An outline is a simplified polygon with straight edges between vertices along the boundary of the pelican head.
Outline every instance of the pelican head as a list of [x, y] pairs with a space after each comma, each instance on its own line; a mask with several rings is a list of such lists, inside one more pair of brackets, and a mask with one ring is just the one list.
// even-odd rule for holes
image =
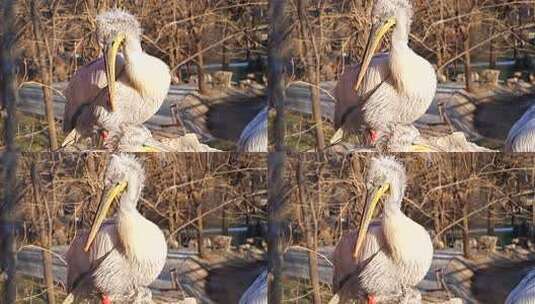
[[367, 42], [357, 79], [357, 81], [354, 86], [354, 90], [358, 91], [371, 61], [381, 42], [385, 35], [392, 27], [396, 26], [403, 30], [393, 36], [392, 40], [405, 40], [407, 39], [413, 13], [412, 6], [408, 0], [376, 0], [372, 10], [372, 27]]
[[353, 255], [355, 259], [359, 256], [361, 248], [365, 240], [368, 228], [378, 203], [383, 196], [387, 195], [384, 205], [384, 212], [394, 211], [399, 211], [401, 207], [401, 203], [406, 184], [406, 175], [404, 166], [393, 157], [384, 156], [376, 158], [372, 158], [369, 166], [368, 173], [366, 178], [367, 196], [363, 214], [359, 225], [358, 236]]
[[131, 14], [125, 11], [114, 9], [98, 15], [96, 19], [97, 25], [97, 38], [103, 50], [105, 62], [110, 106], [111, 110], [115, 110], [114, 96], [115, 84], [115, 68], [116, 58], [119, 48], [127, 44], [133, 46], [140, 46], [141, 28], [139, 21]]
[[122, 195], [125, 190], [129, 190], [127, 194], [127, 199], [121, 199], [119, 208], [123, 210], [132, 210], [136, 208], [136, 203], [141, 191], [144, 177], [144, 170], [142, 166], [134, 156], [124, 154], [119, 155], [112, 155], [111, 160], [106, 170], [104, 182], [104, 188], [94, 221], [93, 222], [84, 249], [87, 252], [95, 238], [115, 198]]

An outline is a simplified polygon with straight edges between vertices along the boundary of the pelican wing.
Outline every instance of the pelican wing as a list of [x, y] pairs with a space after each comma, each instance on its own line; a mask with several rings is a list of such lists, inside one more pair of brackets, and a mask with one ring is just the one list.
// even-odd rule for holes
[[370, 225], [360, 256], [355, 262], [352, 257], [357, 238], [358, 232], [353, 231], [343, 236], [336, 248], [333, 257], [334, 270], [333, 277], [333, 292], [339, 295], [341, 303], [354, 298], [363, 297], [369, 294], [395, 294], [401, 290], [398, 269], [392, 262], [385, 252], [386, 246], [384, 235], [380, 222], [376, 221]]
[[505, 304], [535, 304], [535, 270], [531, 270], [521, 281], [510, 293], [507, 298]]
[[[105, 89], [107, 85], [104, 58], [101, 57], [77, 70], [71, 79], [64, 93], [67, 100], [64, 113], [63, 126], [64, 132], [70, 132], [75, 126], [76, 119], [80, 112], [81, 108], [85, 105], [94, 103], [101, 92], [107, 93]], [[116, 78], [124, 71], [125, 61], [121, 54], [118, 54], [116, 62]]]
[[[89, 233], [85, 232], [75, 238], [68, 251], [66, 257], [68, 265], [67, 269], [68, 277], [67, 279], [69, 291], [77, 297], [85, 298], [96, 292], [116, 296], [124, 296], [129, 294], [138, 287], [140, 281], [140, 277], [138, 269], [133, 268], [131, 261], [125, 259], [123, 245], [119, 239], [117, 228], [117, 223], [114, 218], [105, 222], [97, 234], [88, 252], [82, 251], [88, 234]], [[162, 267], [158, 266], [158, 274]], [[166, 250], [162, 253], [165, 257]]]
[[[346, 69], [337, 83], [334, 93], [336, 99], [335, 112], [335, 128], [346, 127], [345, 121], [362, 121], [362, 116], [360, 108], [363, 104], [369, 95], [373, 92], [390, 76], [389, 57], [388, 53], [383, 53], [374, 56], [365, 75], [361, 86], [358, 92], [353, 91], [353, 87], [356, 81], [360, 66], [357, 65]], [[359, 123], [354, 125], [361, 125]]]
[[516, 122], [510, 130], [507, 137], [505, 144], [505, 150], [509, 152], [531, 152], [535, 151], [535, 105], [534, 105], [524, 113], [522, 117]]
[[148, 104], [143, 102], [143, 97], [125, 81], [126, 75], [119, 79], [123, 81], [118, 81], [115, 88], [116, 96], [119, 96], [115, 111], [110, 111], [107, 105], [109, 99], [107, 90], [101, 90], [95, 99], [92, 103], [83, 105], [78, 109], [78, 113], [72, 118], [76, 119], [75, 127], [82, 131], [82, 136], [91, 131], [96, 126], [114, 132], [120, 132], [121, 124], [128, 124], [137, 125], [142, 123], [149, 119], [156, 111], [148, 107]]
[[92, 277], [104, 259], [108, 257], [118, 244], [116, 229], [114, 220], [107, 220], [101, 227], [89, 251], [85, 252], [83, 249], [88, 236], [88, 231], [83, 232], [74, 238], [66, 254], [67, 268], [67, 284], [68, 290], [75, 293], [94, 289]]
[[239, 301], [239, 304], [268, 304], [267, 297], [268, 286], [267, 277], [267, 270], [264, 270], [255, 280], [242, 296]]
[[264, 107], [244, 129], [241, 134], [238, 143], [238, 150], [242, 152], [267, 152], [268, 136], [267, 119], [268, 107]]

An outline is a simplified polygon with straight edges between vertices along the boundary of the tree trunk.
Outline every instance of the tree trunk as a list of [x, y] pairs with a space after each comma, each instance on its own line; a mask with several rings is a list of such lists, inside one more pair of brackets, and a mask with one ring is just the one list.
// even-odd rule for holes
[[50, 150], [57, 150], [58, 148], [57, 134], [54, 115], [52, 93], [50, 88], [52, 84], [51, 66], [52, 62], [47, 63], [46, 56], [46, 48], [48, 44], [47, 38], [43, 34], [41, 17], [35, 0], [31, 1], [31, 12], [33, 31], [36, 42], [36, 62], [38, 62], [41, 80], [44, 86], [42, 87], [45, 107], [45, 116], [47, 121], [48, 127], [49, 142]]
[[289, 207], [284, 195], [284, 179], [286, 160], [286, 155], [284, 142], [285, 136], [285, 65], [287, 61], [287, 42], [285, 34], [288, 29], [288, 20], [286, 14], [286, 0], [273, 0], [268, 3], [271, 22], [271, 28], [268, 52], [268, 82], [267, 93], [269, 106], [275, 107], [275, 117], [273, 125], [274, 151], [268, 155], [268, 182], [269, 186], [268, 235], [268, 288], [269, 292], [268, 297], [270, 304], [278, 304], [282, 303], [283, 288], [282, 283], [283, 253], [283, 229], [286, 225]]
[[[495, 69], [496, 67], [497, 58], [495, 50], [495, 44], [494, 39], [491, 39], [489, 42], [489, 68], [491, 69]], [[495, 33], [495, 28], [494, 23], [491, 27], [490, 32], [490, 33], [491, 38]]]
[[[39, 233], [41, 245], [45, 250], [42, 251], [43, 274], [47, 297], [47, 302], [50, 304], [55, 304], [53, 273], [52, 262], [52, 256], [49, 250], [50, 249], [51, 241], [49, 235], [49, 222], [48, 224], [46, 215], [48, 215], [45, 204], [47, 204], [46, 199], [42, 201], [42, 194], [40, 190], [40, 184], [35, 162], [31, 164], [31, 175], [34, 198], [35, 205], [38, 211], [39, 217]], [[48, 218], [48, 222], [52, 219]]]
[[0, 64], [3, 82], [0, 83], [1, 95], [0, 99], [3, 101], [7, 116], [4, 121], [4, 139], [6, 147], [2, 158], [3, 164], [4, 192], [3, 197], [4, 201], [0, 208], [0, 273], [4, 272], [6, 276], [6, 280], [3, 288], [3, 295], [0, 295], [0, 302], [5, 303], [15, 303], [16, 297], [16, 272], [15, 215], [17, 191], [17, 148], [15, 143], [16, 117], [17, 92], [16, 89], [16, 54], [15, 1], [11, 0], [5, 0], [0, 3], [0, 11], [3, 22], [1, 40]]
[[[205, 80], [204, 61], [204, 57], [203, 53], [199, 53], [197, 57], [197, 66], [198, 84], [198, 88], [200, 93], [202, 94], [206, 94], [207, 92], [206, 84]], [[197, 51], [200, 52], [202, 51], [202, 45], [200, 41], [198, 41], [197, 44]]]
[[[439, 27], [441, 29], [437, 35], [437, 43], [439, 43], [438, 47], [437, 58], [437, 67], [441, 67], [447, 55], [447, 43], [445, 27], [444, 23], [441, 23]], [[445, 6], [443, 0], [440, 0], [440, 20], [444, 20]], [[448, 77], [448, 73], [444, 71], [445, 67], [444, 68], [440, 68], [437, 72], [438, 75], [443, 75], [447, 81]]]
[[222, 210], [222, 234], [224, 235], [228, 235], [228, 228], [227, 219], [226, 210], [224, 207]]
[[306, 74], [310, 84], [309, 90], [311, 95], [312, 109], [312, 115], [315, 123], [316, 143], [317, 150], [321, 151], [325, 148], [325, 144], [322, 121], [321, 112], [320, 87], [320, 66], [321, 62], [317, 45], [313, 33], [311, 33], [312, 29], [309, 25], [303, 0], [297, 0], [297, 6], [300, 29], [300, 34], [304, 45], [303, 46], [302, 60], [305, 65]]
[[320, 87], [319, 75], [319, 71], [315, 71], [311, 70], [309, 74], [310, 78], [311, 76], [312, 86], [310, 88], [312, 107], [312, 113], [315, 124], [316, 136], [316, 142], [317, 150], [321, 152], [325, 149], [325, 142], [323, 128], [321, 112]]
[[532, 216], [530, 228], [530, 238], [532, 238], [532, 240], [535, 236], [535, 200], [532, 204]]
[[[469, 220], [468, 216], [469, 212], [469, 204], [465, 199], [463, 202], [462, 200], [463, 206], [462, 211], [463, 219], [462, 224], [463, 222], [462, 236], [463, 234], [463, 245], [464, 257], [468, 259], [472, 259], [472, 251], [469, 243], [470, 239], [469, 226]], [[460, 197], [464, 198], [464, 195]]]
[[312, 286], [313, 304], [321, 304], [321, 298], [317, 255], [316, 254], [317, 248], [315, 240], [315, 234], [318, 232], [314, 230], [311, 222], [315, 216], [306, 212], [305, 202], [310, 202], [310, 212], [313, 213], [313, 208], [315, 208], [311, 200], [305, 197], [305, 185], [303, 167], [303, 161], [300, 157], [297, 167], [297, 182], [299, 194], [299, 202], [302, 216], [301, 217], [301, 228], [305, 234], [306, 246], [311, 250], [308, 251], [309, 273], [309, 278]]
[[203, 225], [202, 208], [202, 204], [198, 202], [196, 209], [196, 215], [198, 218], [197, 222], [198, 232], [197, 237], [198, 235], [197, 243], [198, 241], [198, 253], [200, 258], [204, 258], [205, 257], [204, 238], [203, 231], [204, 227]]
[[[513, 55], [515, 63], [519, 58], [519, 50], [518, 50], [520, 43], [519, 39], [515, 36], [514, 39], [514, 51]], [[520, 26], [521, 26], [522, 21], [521, 20], [521, 16], [520, 9], [517, 9], [517, 15], [516, 13], [517, 21], [517, 25]], [[521, 35], [521, 33], [516, 31], [515, 30], [515, 34], [520, 35]]]
[[439, 207], [439, 203], [438, 202], [433, 205], [433, 224], [434, 232], [437, 233], [441, 230], [440, 211]]
[[465, 52], [464, 59], [465, 81], [466, 89], [468, 92], [472, 92], [473, 90], [472, 67], [471, 64], [471, 52], [469, 51], [471, 44], [470, 40], [471, 40], [470, 30], [468, 29], [464, 38], [465, 38], [464, 43], [464, 48]]
[[[2, 58], [1, 49], [0, 52], [0, 118], [4, 118], [4, 114], [3, 112], [5, 108], [5, 105], [3, 99], [3, 95], [2, 90], [3, 92], [3, 86], [2, 84], [4, 83], [2, 70], [3, 72], [2, 63]], [[0, 39], [0, 46], [1, 48], [2, 39]], [[2, 34], [3, 34], [1, 30], [0, 31], [0, 38]]]
[[494, 208], [492, 204], [491, 206], [489, 206], [487, 213], [487, 235], [495, 235], [495, 225], [493, 216], [493, 212]]
[[288, 204], [283, 194], [284, 186], [283, 176], [285, 171], [286, 157], [285, 152], [276, 152], [268, 154], [269, 188], [269, 195], [268, 242], [268, 267], [270, 275], [268, 281], [269, 299], [269, 303], [276, 304], [282, 303], [283, 286], [282, 285], [284, 260], [282, 254], [284, 251], [283, 245], [284, 237], [284, 230], [287, 220], [287, 215], [284, 210], [288, 208]]
[[313, 241], [312, 236], [309, 232], [309, 238], [307, 238], [307, 245], [312, 251], [308, 251], [309, 265], [309, 275], [312, 287], [313, 301], [314, 304], [321, 304], [320, 282], [319, 277], [318, 259], [316, 253], [317, 249]]
[[[494, 205], [490, 205], [488, 208], [487, 213], [487, 235], [495, 235], [495, 225], [493, 213], [495, 208]], [[487, 201], [491, 201], [492, 197], [491, 193], [488, 191], [492, 191], [493, 190], [488, 190], [487, 189], [486, 194]]]
[[[229, 68], [229, 62], [227, 46], [228, 42], [226, 41], [225, 40], [222, 44], [222, 70], [228, 70]], [[222, 29], [222, 38], [225, 38], [227, 34], [227, 27], [225, 24]]]

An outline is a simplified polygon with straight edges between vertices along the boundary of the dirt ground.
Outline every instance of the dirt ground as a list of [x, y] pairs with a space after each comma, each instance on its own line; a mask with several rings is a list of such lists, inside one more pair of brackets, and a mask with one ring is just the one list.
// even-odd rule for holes
[[508, 265], [494, 265], [482, 270], [477, 271], [472, 279], [472, 291], [475, 298], [482, 303], [488, 304], [499, 303], [504, 303], [510, 291], [520, 282], [523, 277], [531, 268], [535, 267], [535, 261], [527, 261]]
[[217, 303], [238, 303], [241, 296], [254, 281], [259, 274], [264, 270], [266, 266], [265, 262], [260, 261], [247, 263], [242, 260], [240, 261], [228, 262], [223, 265], [212, 268], [209, 272], [206, 283], [206, 292], [209, 297]]

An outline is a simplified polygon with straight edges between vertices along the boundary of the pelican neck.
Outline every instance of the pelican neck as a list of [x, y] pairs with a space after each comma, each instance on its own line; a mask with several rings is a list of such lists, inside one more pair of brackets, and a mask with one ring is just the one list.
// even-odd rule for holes
[[119, 209], [117, 209], [121, 212], [137, 212], [137, 202], [139, 201], [143, 184], [142, 178], [140, 174], [134, 174], [130, 174], [127, 182], [127, 186], [126, 190], [120, 198]]
[[397, 214], [402, 211], [401, 210], [401, 204], [404, 194], [404, 190], [402, 189], [397, 188], [393, 188], [390, 194], [386, 200], [384, 204], [384, 212], [386, 216], [390, 215]]
[[126, 61], [129, 62], [131, 58], [138, 55], [143, 53], [142, 46], [141, 48], [141, 43], [140, 39], [127, 37], [124, 44], [124, 53]]
[[408, 11], [404, 9], [397, 11], [396, 18], [396, 25], [393, 31], [392, 36], [392, 46], [395, 47], [404, 46], [408, 46], [409, 35], [411, 26], [411, 22]]

